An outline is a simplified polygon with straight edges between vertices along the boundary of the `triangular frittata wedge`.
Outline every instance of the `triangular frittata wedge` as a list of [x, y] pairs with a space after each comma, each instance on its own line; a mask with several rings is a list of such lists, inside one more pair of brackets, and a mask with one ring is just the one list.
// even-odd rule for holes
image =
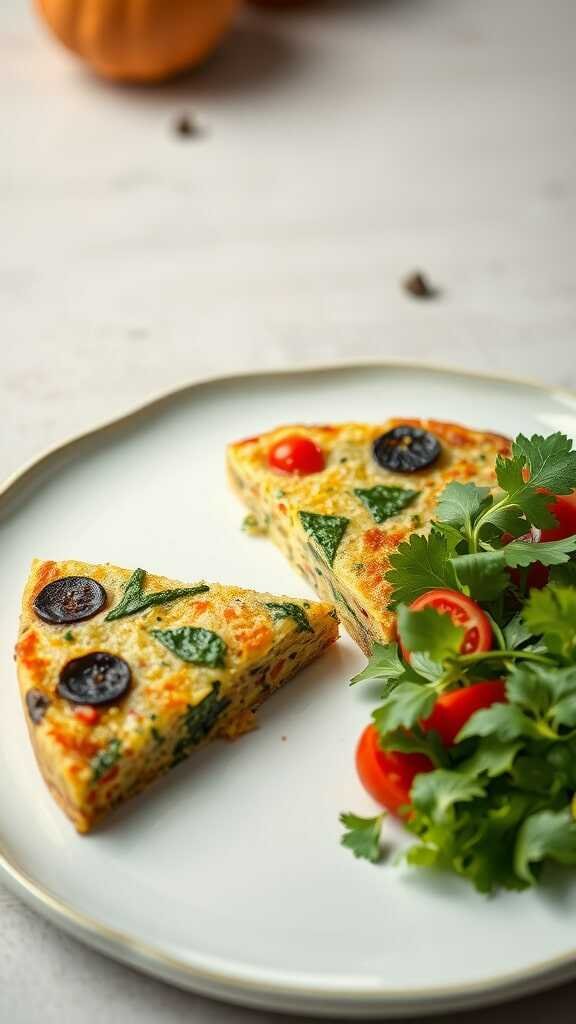
[[[256, 532], [267, 533], [321, 597], [334, 601], [345, 627], [368, 656], [375, 641], [387, 642], [393, 637], [395, 616], [389, 610], [391, 587], [386, 578], [391, 556], [412, 532], [427, 533], [434, 516], [438, 495], [450, 481], [471, 482], [492, 487], [496, 482], [494, 468], [496, 455], [510, 452], [508, 439], [442, 421], [396, 418], [377, 424], [349, 423], [321, 426], [290, 425], [229, 445], [228, 466], [231, 483], [251, 513]], [[412, 465], [429, 460], [428, 466], [411, 471]], [[410, 454], [410, 443], [418, 439], [417, 447]]]
[[332, 605], [265, 594], [218, 584], [184, 584], [142, 571], [72, 561], [35, 561], [25, 588], [16, 658], [24, 709], [39, 766], [51, 792], [80, 833], [89, 831], [111, 808], [135, 794], [202, 744], [218, 736], [232, 738], [251, 728], [255, 708], [338, 638], [338, 621]]

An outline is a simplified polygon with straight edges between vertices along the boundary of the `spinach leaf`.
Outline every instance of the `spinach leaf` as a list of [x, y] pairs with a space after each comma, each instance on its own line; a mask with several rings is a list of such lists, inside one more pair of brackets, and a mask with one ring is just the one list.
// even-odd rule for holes
[[122, 747], [121, 741], [115, 738], [111, 740], [105, 748], [92, 758], [90, 765], [92, 772], [92, 782], [98, 781], [120, 760]]
[[212, 730], [217, 720], [230, 703], [229, 698], [219, 698], [220, 683], [216, 683], [209, 694], [198, 705], [189, 705], [182, 721], [182, 734], [175, 746], [173, 753], [172, 768], [188, 757], [194, 747], [202, 742]]
[[145, 594], [143, 590], [146, 573], [144, 569], [136, 569], [128, 581], [119, 604], [107, 614], [105, 621], [113, 621], [136, 613], [158, 605], [166, 604], [178, 599], [206, 592], [210, 589], [206, 584], [200, 584], [190, 588], [181, 588]]
[[155, 629], [151, 630], [151, 634], [170, 651], [185, 662], [212, 667], [221, 667], [225, 664], [226, 645], [219, 635], [211, 630], [203, 628], [186, 626], [177, 628], [164, 630]]
[[286, 602], [280, 603], [266, 603], [266, 607], [270, 612], [273, 621], [280, 621], [287, 618], [293, 619], [297, 625], [297, 632], [315, 632], [311, 626], [307, 615], [303, 608], [295, 603]]
[[371, 488], [365, 489], [356, 488], [353, 492], [366, 507], [377, 523], [382, 523], [391, 517], [397, 514], [414, 501], [420, 492], [404, 488], [392, 486], [377, 485]]
[[334, 515], [324, 515], [300, 510], [299, 515], [303, 528], [316, 542], [322, 550], [329, 565], [333, 565], [335, 557], [350, 520], [346, 517]]

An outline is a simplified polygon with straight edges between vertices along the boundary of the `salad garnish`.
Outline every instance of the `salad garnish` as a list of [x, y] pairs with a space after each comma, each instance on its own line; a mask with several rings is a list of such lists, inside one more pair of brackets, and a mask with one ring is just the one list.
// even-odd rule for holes
[[358, 771], [364, 786], [386, 810], [372, 819], [344, 813], [342, 844], [372, 863], [382, 858], [381, 831], [386, 811], [398, 815], [417, 840], [404, 855], [411, 865], [451, 869], [482, 891], [525, 888], [539, 881], [545, 861], [576, 866], [576, 495], [576, 452], [567, 436], [559, 434], [515, 438], [510, 457], [497, 457], [495, 490], [451, 481], [438, 499], [437, 516], [428, 535], [413, 534], [390, 558], [391, 605], [397, 613], [398, 643], [375, 644], [370, 662], [351, 683], [378, 682], [380, 701], [356, 751]]

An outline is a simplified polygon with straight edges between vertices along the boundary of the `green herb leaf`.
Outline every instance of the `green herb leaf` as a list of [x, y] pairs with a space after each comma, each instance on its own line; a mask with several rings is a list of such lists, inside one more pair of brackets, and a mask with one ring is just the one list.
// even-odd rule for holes
[[229, 705], [231, 701], [227, 698], [220, 698], [220, 683], [216, 683], [210, 692], [198, 705], [189, 705], [183, 718], [180, 738], [176, 744], [173, 751], [172, 767], [174, 767], [189, 756], [193, 748], [202, 742], [212, 731], [218, 719]]
[[398, 685], [386, 699], [383, 705], [373, 712], [372, 717], [379, 733], [383, 737], [399, 728], [410, 728], [430, 715], [434, 706], [437, 696], [436, 691], [430, 685], [407, 682], [403, 682]]
[[511, 704], [495, 704], [488, 708], [480, 710], [474, 713], [459, 732], [456, 738], [457, 744], [465, 739], [476, 736], [484, 737], [493, 736], [504, 742], [523, 737], [540, 738], [536, 725], [519, 707]]
[[428, 757], [435, 767], [443, 767], [448, 765], [448, 758], [439, 736], [435, 731], [424, 732], [418, 726], [414, 726], [410, 731], [402, 728], [380, 736], [380, 745], [383, 750], [405, 753], [420, 753]]
[[105, 748], [92, 758], [90, 765], [92, 773], [92, 781], [97, 782], [120, 760], [122, 749], [122, 745], [120, 740], [113, 738]]
[[549, 859], [564, 865], [576, 865], [576, 823], [573, 819], [569, 808], [556, 811], [544, 810], [528, 817], [519, 830], [515, 848], [514, 861], [517, 874], [528, 883], [534, 883], [536, 880], [532, 865]]
[[398, 610], [398, 630], [404, 647], [411, 652], [417, 652], [422, 651], [428, 654], [434, 662], [443, 662], [448, 656], [458, 654], [463, 642], [465, 631], [462, 627], [455, 625], [450, 615], [442, 613], [432, 607], [425, 608], [420, 611], [413, 611], [402, 605]]
[[472, 483], [463, 484], [457, 481], [453, 481], [443, 490], [438, 499], [437, 513], [439, 520], [463, 531], [467, 536], [471, 532], [474, 519], [492, 500], [489, 488], [485, 487], [481, 488]]
[[510, 578], [505, 570], [505, 560], [501, 551], [485, 551], [487, 552], [457, 556], [452, 559], [452, 565], [459, 582], [471, 597], [477, 601], [492, 601], [499, 597], [510, 585]]
[[410, 665], [406, 672], [411, 673], [417, 677], [414, 681], [420, 682], [424, 679], [430, 682], [435, 682], [444, 674], [444, 668], [442, 664], [434, 660], [428, 655], [423, 652], [412, 652], [410, 656]]
[[419, 492], [405, 488], [381, 485], [377, 485], [368, 489], [355, 489], [354, 493], [366, 507], [377, 523], [382, 523], [397, 514], [414, 501]]
[[545, 718], [552, 727], [556, 729], [561, 726], [576, 727], [576, 665], [561, 669], [549, 668], [538, 665], [517, 665], [507, 680], [506, 690], [509, 700], [529, 711], [538, 718]]
[[266, 607], [270, 612], [273, 621], [278, 621], [289, 618], [293, 619], [297, 626], [297, 632], [314, 632], [311, 626], [307, 615], [302, 607], [294, 603], [285, 602], [283, 603], [266, 603]]
[[459, 550], [462, 551], [468, 546], [468, 542], [463, 535], [460, 530], [444, 522], [438, 521], [433, 521], [431, 525], [431, 531], [437, 535], [445, 538], [447, 544], [449, 557], [452, 557], [457, 554]]
[[485, 774], [490, 778], [495, 778], [511, 771], [516, 757], [523, 746], [523, 742], [510, 740], [504, 741], [495, 736], [487, 736], [479, 741], [478, 747], [472, 756], [458, 765], [459, 772], [471, 776], [479, 776]]
[[385, 645], [375, 642], [373, 647], [372, 654], [365, 668], [351, 679], [351, 685], [368, 680], [392, 680], [400, 676], [404, 671], [404, 666], [398, 654], [398, 644], [392, 643]]
[[[576, 451], [572, 451], [572, 441], [559, 432], [545, 438], [535, 434], [529, 439], [522, 435], [518, 436], [512, 446], [512, 455], [510, 459], [499, 456], [496, 463], [496, 473], [499, 485], [507, 493], [509, 505], [514, 505], [521, 510], [529, 523], [541, 528], [551, 528], [557, 523], [548, 508], [551, 493], [560, 495], [569, 493], [576, 488]], [[528, 481], [524, 479], [526, 469], [529, 474]], [[542, 489], [546, 489], [547, 493], [542, 493]]]
[[[534, 435], [529, 439], [522, 434], [518, 435], [512, 446], [512, 454], [515, 459], [523, 458], [523, 464], [530, 469], [529, 485], [533, 487], [546, 488], [555, 495], [570, 494], [576, 487], [576, 453], [573, 449], [573, 442], [565, 435], [558, 432], [545, 437]], [[550, 495], [543, 495], [549, 500]]]
[[147, 609], [153, 606], [165, 604], [184, 597], [192, 596], [209, 591], [209, 587], [205, 584], [199, 584], [190, 588], [181, 588], [148, 594], [144, 594], [143, 590], [146, 574], [143, 569], [136, 569], [127, 583], [119, 604], [107, 614], [105, 621], [112, 621]]
[[349, 812], [340, 814], [340, 821], [347, 831], [342, 835], [341, 844], [351, 850], [356, 858], [365, 859], [373, 863], [379, 862], [382, 858], [382, 851], [380, 843], [381, 829], [385, 815], [381, 814], [371, 818], [364, 818]]
[[485, 788], [480, 780], [473, 780], [468, 776], [455, 771], [439, 769], [432, 772], [417, 775], [412, 786], [411, 796], [413, 805], [434, 823], [441, 823], [450, 817], [455, 804], [471, 801], [484, 795]]
[[427, 538], [414, 533], [408, 542], [401, 544], [396, 552], [390, 556], [391, 570], [387, 573], [385, 578], [393, 587], [392, 601], [395, 605], [400, 603], [409, 604], [427, 590], [446, 587], [454, 589], [456, 582], [449, 555], [448, 542], [442, 534], [432, 532]]
[[212, 667], [221, 667], [225, 664], [226, 645], [220, 636], [211, 630], [203, 628], [185, 626], [166, 630], [151, 629], [151, 634], [170, 651], [185, 662]]
[[511, 567], [525, 567], [537, 562], [549, 566], [558, 565], [568, 562], [570, 554], [576, 551], [576, 535], [556, 541], [532, 543], [516, 540], [505, 546], [501, 550], [507, 565]]
[[347, 517], [332, 515], [324, 515], [310, 512], [300, 511], [299, 515], [303, 528], [316, 542], [323, 552], [328, 564], [332, 567], [337, 551], [350, 521]]
[[527, 627], [522, 618], [522, 615], [519, 611], [507, 624], [503, 629], [503, 633], [506, 649], [516, 649], [522, 647], [529, 641], [534, 639], [532, 632]]
[[576, 661], [576, 589], [569, 587], [562, 587], [554, 585], [540, 590], [532, 589], [523, 610], [523, 618], [528, 628], [533, 634], [542, 635], [550, 652], [569, 662]]

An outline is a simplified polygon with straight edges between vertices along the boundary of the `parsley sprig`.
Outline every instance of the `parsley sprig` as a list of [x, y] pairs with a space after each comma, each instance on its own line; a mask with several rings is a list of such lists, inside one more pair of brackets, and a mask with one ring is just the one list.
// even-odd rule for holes
[[[550, 508], [551, 495], [566, 495], [576, 489], [576, 453], [569, 438], [559, 433], [547, 437], [518, 435], [509, 458], [498, 457], [495, 468], [498, 490], [452, 481], [438, 499], [437, 517], [428, 536], [415, 534], [391, 557], [388, 575], [401, 644], [375, 644], [369, 664], [351, 682], [377, 681], [381, 702], [372, 715], [382, 749], [427, 754], [435, 768], [416, 777], [411, 792], [411, 808], [404, 825], [418, 838], [405, 857], [416, 866], [447, 868], [466, 878], [483, 893], [497, 888], [522, 889], [538, 881], [546, 860], [576, 867], [576, 537], [541, 543], [539, 531], [557, 525]], [[440, 694], [491, 677], [505, 680], [506, 703], [496, 703], [471, 715], [451, 747], [444, 747], [438, 735], [424, 727]], [[492, 650], [462, 654], [464, 630], [432, 607], [415, 612], [407, 606], [426, 591], [441, 588], [457, 589], [480, 604], [491, 619], [494, 641]], [[367, 820], [346, 814], [344, 845], [371, 861], [381, 858], [380, 832], [382, 816]], [[536, 562], [550, 567], [550, 583], [542, 590], [529, 590], [529, 568]], [[402, 655], [402, 648], [410, 651], [409, 663]]]

